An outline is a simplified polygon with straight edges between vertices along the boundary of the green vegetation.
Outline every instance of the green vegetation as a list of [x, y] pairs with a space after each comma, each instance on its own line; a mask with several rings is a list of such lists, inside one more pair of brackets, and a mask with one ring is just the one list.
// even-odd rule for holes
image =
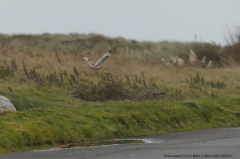
[[[239, 126], [240, 122], [239, 99], [232, 99], [231, 101], [223, 99], [208, 100], [208, 99], [192, 101], [182, 101], [176, 102], [151, 100], [147, 101], [137, 102], [127, 100], [127, 101], [86, 102], [76, 99], [67, 99], [63, 97], [43, 101], [29, 98], [24, 100], [23, 103], [31, 103], [30, 108], [26, 108], [16, 112], [1, 112], [0, 116], [1, 122], [1, 129], [0, 144], [2, 152], [10, 151], [14, 151], [20, 148], [26, 149], [26, 146], [48, 145], [52, 145], [101, 140], [108, 139], [119, 138], [168, 133], [179, 131], [183, 131], [206, 128], [219, 127]], [[37, 89], [31, 93], [38, 93]], [[53, 106], [55, 101], [57, 105]], [[15, 104], [18, 108], [18, 103]], [[19, 104], [24, 106], [22, 103]]]
[[[111, 39], [107, 37], [92, 34], [88, 35], [73, 34], [67, 35], [56, 35], [44, 34], [42, 35], [0, 35], [0, 94], [10, 99], [18, 111], [14, 112], [0, 112], [0, 153], [11, 152], [55, 146], [60, 144], [77, 143], [109, 139], [141, 136], [216, 127], [232, 127], [240, 125], [240, 78], [238, 62], [240, 61], [234, 51], [240, 46], [236, 43], [225, 47], [217, 46], [216, 44], [167, 42], [155, 43], [130, 41], [120, 38]], [[87, 63], [81, 60], [80, 54], [84, 54], [95, 62], [105, 51], [113, 49], [113, 56], [104, 62], [102, 70], [98, 71], [90, 69]], [[162, 57], [168, 58], [172, 56], [181, 57], [185, 62], [185, 66], [179, 67], [175, 64], [167, 65], [160, 62]], [[200, 61], [204, 56], [213, 61], [214, 66], [209, 69], [202, 65]], [[196, 64], [191, 64], [188, 59], [189, 49], [196, 51]]]
[[204, 86], [206, 89], [206, 85], [209, 86], [211, 86], [213, 88], [220, 88], [218, 89], [226, 87], [226, 84], [223, 82], [215, 81], [217, 82], [211, 81], [212, 82], [208, 81], [206, 82], [204, 79], [204, 77], [200, 77], [199, 73], [196, 73], [196, 76], [194, 77], [191, 76], [190, 80], [186, 79], [186, 82], [190, 81], [190, 87], [194, 87], [196, 84], [199, 85]]

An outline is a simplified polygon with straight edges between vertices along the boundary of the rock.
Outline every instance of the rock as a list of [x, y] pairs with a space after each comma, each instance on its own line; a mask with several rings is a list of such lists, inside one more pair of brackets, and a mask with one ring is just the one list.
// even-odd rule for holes
[[16, 111], [16, 109], [14, 105], [10, 102], [10, 100], [3, 96], [0, 96], [0, 112], [3, 111]]

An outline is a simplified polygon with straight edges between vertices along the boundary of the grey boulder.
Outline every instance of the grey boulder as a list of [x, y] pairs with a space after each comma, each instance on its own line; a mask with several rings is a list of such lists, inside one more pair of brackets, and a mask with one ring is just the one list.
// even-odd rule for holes
[[16, 110], [15, 106], [11, 103], [9, 99], [3, 96], [0, 96], [0, 112], [3, 111], [16, 111]]

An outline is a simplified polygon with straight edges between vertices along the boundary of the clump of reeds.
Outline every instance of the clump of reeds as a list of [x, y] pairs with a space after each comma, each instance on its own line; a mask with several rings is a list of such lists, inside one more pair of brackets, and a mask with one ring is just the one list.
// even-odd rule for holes
[[221, 82], [217, 81], [217, 82], [212, 81], [210, 82], [205, 83], [213, 88], [220, 88], [218, 89], [222, 88], [226, 87], [226, 86], [225, 82]]
[[191, 94], [195, 96], [195, 97], [199, 97], [200, 95], [201, 94], [213, 97], [215, 97], [215, 95], [212, 89], [211, 92], [212, 92], [210, 95], [210, 92], [208, 90], [209, 87], [214, 88], [216, 88], [221, 89], [226, 87], [226, 86], [225, 82], [213, 81], [214, 80], [210, 81], [206, 81], [203, 76], [202, 78], [199, 73], [196, 73], [195, 77], [194, 75], [193, 77], [191, 74], [190, 79], [186, 79], [186, 83], [190, 84], [189, 85], [190, 90]]
[[190, 79], [191, 83], [189, 84], [201, 84], [201, 85], [206, 87], [207, 86], [211, 86], [213, 88], [220, 88], [218, 89], [222, 88], [226, 87], [226, 86], [225, 82], [221, 82], [217, 81], [214, 82], [213, 80], [211, 81], [207, 81], [207, 83], [204, 79], [204, 77], [200, 77], [199, 72], [198, 74], [197, 72], [195, 77], [191, 76], [190, 75]]
[[9, 65], [6, 60], [3, 60], [3, 64], [1, 65], [0, 63], [0, 79], [5, 79], [9, 77], [12, 78], [14, 78], [14, 74], [17, 70], [16, 62], [15, 60], [10, 62], [12, 63]]
[[[41, 70], [34, 69], [36, 68], [34, 67], [30, 67], [26, 65], [23, 62], [22, 69], [20, 67], [15, 60], [8, 62], [4, 60], [3, 61], [2, 65], [0, 62], [0, 79], [17, 79], [14, 81], [19, 81], [20, 84], [24, 84], [33, 85], [36, 89], [40, 90], [40, 89], [45, 87], [50, 89], [54, 86], [58, 87], [62, 87], [63, 86], [68, 88], [68, 90], [72, 88], [81, 81], [80, 74], [76, 68], [74, 66], [73, 70], [73, 74], [69, 73], [65, 70], [61, 69], [50, 72], [41, 73]], [[84, 82], [88, 81], [85, 78]]]

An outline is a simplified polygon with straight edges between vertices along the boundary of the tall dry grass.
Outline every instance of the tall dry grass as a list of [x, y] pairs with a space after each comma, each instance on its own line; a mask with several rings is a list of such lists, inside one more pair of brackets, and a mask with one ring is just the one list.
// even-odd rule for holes
[[[235, 68], [228, 64], [229, 60], [225, 57], [223, 48], [214, 44], [198, 43], [160, 42], [162, 43], [139, 42], [117, 38], [113, 39], [100, 35], [93, 35], [95, 34], [85, 35], [74, 34], [68, 35], [52, 35], [46, 34], [37, 36], [29, 35], [0, 36], [0, 67], [3, 69], [1, 77], [7, 75], [16, 82], [30, 84], [39, 89], [46, 87], [50, 88], [55, 85], [63, 87], [67, 90], [74, 90], [74, 87], [79, 86], [79, 81], [88, 85], [92, 85], [96, 84], [101, 80], [101, 76], [109, 73], [124, 79], [128, 77], [130, 81], [134, 81], [136, 77], [141, 77], [144, 72], [145, 80], [147, 84], [155, 83], [160, 89], [158, 90], [164, 92], [170, 90], [178, 94], [179, 90], [186, 90], [185, 93], [189, 92], [189, 85], [185, 81], [191, 76], [195, 76], [198, 72], [207, 82], [224, 82], [227, 86], [235, 89], [239, 84], [239, 68], [235, 59], [230, 59], [235, 61]], [[98, 71], [91, 69], [87, 63], [81, 59], [81, 54], [96, 62], [108, 49], [112, 49], [113, 53], [111, 57], [106, 60], [102, 65], [102, 70]], [[185, 62], [184, 66], [180, 67], [169, 60], [169, 65], [165, 65], [160, 58], [168, 59], [177, 56]], [[190, 64], [189, 58], [194, 50], [194, 60], [195, 64]], [[206, 69], [207, 63], [211, 60], [214, 66], [210, 69]], [[206, 57], [204, 67], [201, 61], [203, 57]]]
[[169, 42], [165, 41], [157, 43], [155, 42], [139, 42], [132, 40], [128, 40], [121, 38], [109, 38], [105, 36], [101, 35], [91, 34], [87, 35], [81, 34], [73, 34], [65, 35], [57, 34], [53, 35], [47, 34], [43, 34], [41, 35], [0, 35], [0, 43], [5, 46], [26, 49], [37, 49], [44, 50], [49, 52], [53, 51], [54, 52], [60, 53], [77, 55], [82, 54], [88, 55], [96, 57], [99, 54], [104, 52], [110, 49], [115, 53], [114, 55], [118, 57], [126, 57], [131, 59], [131, 61], [135, 61], [141, 63], [157, 63], [161, 61], [161, 58], [169, 59], [173, 57], [177, 56], [182, 59], [188, 64], [190, 63], [189, 59], [190, 51], [188, 50], [192, 49], [196, 54], [196, 56], [199, 61], [206, 55], [206, 62], [212, 60], [217, 67], [223, 66], [231, 64], [228, 60], [228, 55], [230, 50], [225, 49], [222, 47], [212, 43], [201, 43], [193, 42], [189, 43], [173, 42]]
[[[27, 69], [31, 69], [35, 68], [36, 71], [42, 74], [47, 74], [51, 73], [56, 72], [66, 71], [74, 75], [74, 68], [76, 68], [79, 73], [86, 75], [93, 78], [97, 78], [98, 74], [109, 71], [121, 75], [127, 75], [131, 78], [134, 78], [135, 74], [141, 74], [141, 72], [144, 72], [146, 77], [156, 79], [160, 79], [168, 81], [173, 81], [177, 79], [181, 79], [182, 73], [184, 77], [187, 71], [193, 72], [198, 71], [207, 72], [211, 72], [200, 67], [194, 68], [187, 66], [184, 67], [184, 69], [173, 66], [169, 67], [164, 66], [160, 60], [158, 61], [156, 57], [155, 60], [156, 62], [149, 62], [141, 60], [143, 57], [148, 58], [148, 55], [137, 55], [140, 57], [131, 57], [128, 53], [132, 51], [126, 50], [114, 50], [113, 55], [102, 64], [102, 70], [98, 71], [92, 70], [86, 62], [82, 60], [80, 55], [83, 54], [89, 58], [93, 61], [97, 61], [101, 57], [106, 50], [98, 53], [81, 51], [83, 52], [73, 53], [69, 50], [69, 52], [64, 51], [60, 48], [57, 50], [46, 49], [39, 47], [31, 47], [27, 46], [23, 47], [8, 46], [0, 44], [0, 57], [1, 55], [0, 65], [4, 66], [7, 65], [12, 65], [13, 61], [16, 63], [19, 73], [23, 72], [24, 65]], [[231, 67], [231, 69], [225, 68], [220, 69], [223, 70], [227, 70], [233, 72], [238, 68], [235, 69]]]

